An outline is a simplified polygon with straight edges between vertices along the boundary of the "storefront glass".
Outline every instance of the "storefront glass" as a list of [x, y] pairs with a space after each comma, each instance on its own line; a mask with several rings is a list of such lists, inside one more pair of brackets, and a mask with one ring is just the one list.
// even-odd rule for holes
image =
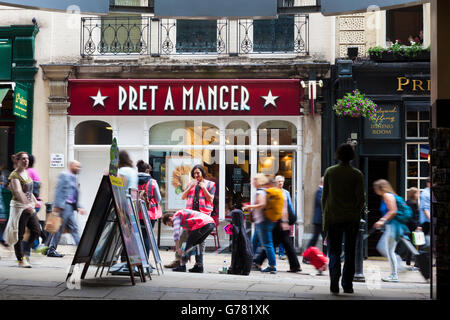
[[75, 131], [75, 145], [107, 145], [112, 143], [112, 127], [108, 123], [101, 121], [96, 121], [87, 121], [83, 122], [76, 126]]

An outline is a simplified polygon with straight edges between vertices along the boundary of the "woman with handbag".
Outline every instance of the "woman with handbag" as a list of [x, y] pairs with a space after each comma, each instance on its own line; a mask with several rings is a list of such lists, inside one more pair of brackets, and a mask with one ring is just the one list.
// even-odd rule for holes
[[30, 234], [27, 244], [31, 244], [39, 236], [40, 230], [40, 225], [36, 213], [35, 208], [41, 206], [33, 194], [33, 182], [27, 172], [29, 162], [29, 158], [27, 152], [19, 152], [12, 156], [16, 169], [10, 175], [8, 179], [12, 195], [12, 199], [10, 203], [10, 216], [5, 231], [5, 236], [6, 240], [10, 245], [14, 245], [15, 252], [19, 267], [27, 268], [31, 268], [29, 261], [29, 257], [25, 258], [23, 251], [22, 242], [25, 232], [26, 226], [30, 230]]

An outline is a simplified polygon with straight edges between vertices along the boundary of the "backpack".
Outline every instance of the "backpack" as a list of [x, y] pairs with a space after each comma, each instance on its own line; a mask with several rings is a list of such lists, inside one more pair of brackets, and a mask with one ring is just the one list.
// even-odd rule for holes
[[145, 203], [147, 208], [150, 208], [150, 198], [148, 194], [148, 187], [150, 182], [151, 184], [151, 179], [146, 182], [146, 183], [138, 185], [139, 194], [139, 198], [142, 199]]
[[267, 189], [266, 190], [266, 203], [264, 211], [264, 214], [267, 219], [273, 222], [275, 222], [281, 219], [284, 202], [283, 192], [282, 189], [272, 187]]
[[394, 219], [403, 224], [408, 224], [413, 217], [413, 212], [411, 209], [401, 197], [397, 195], [394, 195], [395, 199], [396, 199], [397, 209], [397, 214], [396, 214]]

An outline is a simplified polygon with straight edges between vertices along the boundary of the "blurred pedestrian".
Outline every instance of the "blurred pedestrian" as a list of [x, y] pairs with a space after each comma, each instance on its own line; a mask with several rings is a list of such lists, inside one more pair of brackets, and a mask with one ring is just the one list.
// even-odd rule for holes
[[[407, 190], [407, 199], [406, 203], [411, 209], [413, 213], [413, 217], [408, 225], [409, 231], [412, 232], [416, 230], [419, 225], [419, 209], [418, 207], [419, 191], [417, 188], [413, 187]], [[407, 266], [410, 266], [413, 256], [410, 250], [409, 250], [402, 244], [402, 251], [398, 253], [403, 257], [405, 261]], [[417, 268], [417, 261], [416, 266]]]
[[329, 258], [330, 288], [331, 293], [335, 294], [339, 294], [339, 280], [341, 276], [341, 262], [340, 258], [342, 250], [342, 241], [344, 236], [345, 250], [345, 257], [341, 283], [345, 293], [353, 293], [353, 279], [355, 271], [355, 261], [356, 241], [363, 208], [365, 204], [364, 181], [362, 173], [357, 169], [351, 166], [350, 162], [355, 159], [356, 155], [352, 145], [344, 143], [338, 147], [335, 154], [335, 158], [339, 163], [326, 169], [324, 176], [324, 182], [322, 194], [323, 227], [327, 234], [327, 239]]
[[262, 222], [257, 225], [260, 242], [260, 246], [265, 249], [257, 254], [254, 260], [256, 266], [261, 266], [265, 258], [267, 257], [269, 266], [261, 270], [261, 272], [273, 274], [277, 274], [276, 265], [276, 256], [273, 238], [273, 231], [278, 221], [283, 218], [283, 208], [285, 201], [284, 192], [279, 188], [277, 188], [276, 183], [274, 179], [269, 179], [269, 182], [265, 191], [266, 195], [264, 210], [264, 218]]
[[[275, 177], [275, 181], [276, 181], [278, 187], [283, 190], [284, 194], [287, 199], [287, 204], [288, 212], [290, 215], [294, 215], [296, 218], [296, 214], [292, 204], [292, 200], [290, 192], [286, 189], [284, 189], [285, 177], [281, 175], [279, 175]], [[287, 258], [285, 254], [285, 249], [282, 242], [280, 242], [278, 248], [278, 253], [279, 257], [281, 260], [285, 260]], [[292, 244], [293, 244], [294, 225], [290, 225], [289, 228], [289, 238]]]
[[286, 253], [289, 263], [290, 269], [287, 271], [294, 273], [302, 271], [301, 267], [296, 254], [291, 238], [291, 234], [293, 225], [289, 225], [289, 215], [290, 213], [295, 215], [292, 205], [290, 194], [287, 190], [282, 188], [284, 183], [284, 176], [276, 176], [276, 183], [277, 187], [283, 191], [284, 200], [281, 219], [275, 225], [273, 232], [274, 246], [281, 246], [285, 249]]
[[429, 235], [430, 229], [430, 180], [429, 177], [426, 181], [426, 188], [422, 190], [420, 194], [419, 209], [419, 226], [426, 236]]
[[382, 198], [380, 208], [382, 216], [373, 226], [374, 229], [380, 229], [384, 227], [384, 232], [377, 245], [377, 250], [384, 256], [388, 258], [391, 269], [391, 273], [388, 277], [382, 278], [382, 281], [389, 282], [398, 282], [398, 272], [406, 271], [407, 269], [399, 255], [395, 253], [396, 248], [401, 236], [409, 233], [408, 226], [397, 219], [399, 216], [399, 210], [398, 201], [404, 201], [397, 195], [388, 181], [383, 179], [379, 179], [373, 183], [374, 192]]
[[[151, 227], [153, 228], [157, 220], [162, 217], [162, 212], [161, 208], [159, 204], [161, 201], [161, 196], [158, 184], [156, 180], [151, 177], [150, 173], [152, 169], [151, 165], [147, 163], [142, 160], [139, 160], [136, 166], [138, 170], [138, 189], [140, 193], [141, 197], [146, 203], [148, 211], [147, 213], [151, 223]], [[149, 236], [146, 231], [144, 218], [139, 210], [139, 216], [143, 237], [147, 252], [150, 252], [150, 247]]]
[[[321, 202], [323, 189], [323, 185], [324, 177], [321, 177], [320, 182], [315, 194], [314, 210], [313, 223], [313, 233], [312, 237], [305, 248], [308, 248], [312, 246], [316, 247], [319, 236], [322, 236], [322, 242], [326, 238], [325, 233], [322, 226], [322, 209]], [[326, 247], [323, 243], [323, 249], [322, 251], [326, 256], [327, 252]], [[302, 258], [304, 263], [308, 263], [306, 259]]]
[[243, 210], [250, 210], [251, 221], [254, 223], [254, 231], [253, 236], [251, 241], [252, 245], [253, 255], [253, 269], [260, 271], [261, 269], [261, 264], [256, 264], [255, 259], [261, 252], [262, 248], [261, 249], [260, 233], [260, 229], [259, 225], [264, 221], [264, 210], [266, 199], [266, 194], [265, 190], [269, 182], [268, 178], [262, 173], [258, 173], [252, 180], [253, 185], [256, 190], [255, 200], [253, 204], [243, 206]]
[[29, 158], [27, 152], [19, 152], [11, 157], [15, 165], [15, 169], [10, 175], [8, 179], [10, 188], [12, 192], [12, 199], [10, 203], [10, 213], [8, 222], [5, 231], [5, 239], [7, 243], [14, 246], [15, 253], [19, 267], [32, 268], [28, 257], [25, 258], [22, 243], [26, 228], [29, 228], [29, 235], [28, 244], [32, 243], [39, 235], [40, 231], [40, 227], [35, 208], [40, 205], [33, 194], [33, 181], [29, 176], [27, 170], [29, 162]]
[[[23, 241], [24, 253], [26, 256], [30, 256], [30, 248], [34, 250], [34, 252], [42, 253], [46, 254], [48, 247], [44, 245], [47, 239], [48, 235], [46, 231], [44, 231], [45, 219], [45, 213], [40, 215], [39, 213], [41, 208], [43, 207], [43, 203], [40, 197], [41, 181], [39, 174], [35, 168], [34, 169], [35, 158], [31, 153], [29, 156], [29, 165], [27, 169], [28, 174], [33, 181], [33, 194], [39, 203], [39, 205], [35, 209], [39, 220], [40, 228], [40, 233], [38, 238], [36, 238], [32, 244], [28, 245], [27, 241]], [[41, 243], [39, 238], [43, 239], [42, 240], [42, 245]]]
[[62, 257], [64, 256], [56, 251], [58, 245], [62, 234], [65, 230], [67, 228], [71, 234], [77, 246], [79, 244], [80, 238], [77, 221], [74, 213], [76, 210], [79, 214], [84, 215], [85, 211], [81, 205], [79, 200], [79, 186], [77, 177], [81, 169], [81, 165], [80, 162], [74, 160], [69, 162], [68, 169], [62, 172], [59, 176], [55, 192], [53, 212], [58, 213], [62, 219], [62, 223], [60, 229], [54, 234], [50, 236], [49, 244], [49, 248], [47, 252], [47, 257]]
[[[192, 253], [194, 248], [204, 242], [204, 241], [215, 228], [215, 224], [213, 219], [208, 214], [198, 211], [183, 209], [173, 213], [168, 213], [163, 216], [163, 223], [174, 228], [173, 233], [175, 244], [175, 249], [181, 257], [179, 265], [171, 270], [177, 272], [186, 272], [186, 263]], [[188, 237], [187, 237], [185, 250], [183, 250], [179, 241], [180, 238], [181, 228], [189, 231]], [[203, 270], [203, 263], [202, 268]]]
[[125, 189], [127, 194], [130, 192], [130, 188], [134, 189], [138, 189], [138, 174], [136, 170], [133, 166], [133, 163], [127, 151], [123, 150], [119, 152], [118, 175], [122, 178]]
[[[0, 218], [2, 220], [5, 213], [5, 208], [4, 208], [2, 191], [3, 185], [0, 185]], [[6, 247], [8, 247], [8, 246], [4, 240], [3, 237], [3, 223], [0, 219], [0, 240], [0, 244]], [[1, 172], [3, 168], [1, 164], [0, 167], [0, 172]]]

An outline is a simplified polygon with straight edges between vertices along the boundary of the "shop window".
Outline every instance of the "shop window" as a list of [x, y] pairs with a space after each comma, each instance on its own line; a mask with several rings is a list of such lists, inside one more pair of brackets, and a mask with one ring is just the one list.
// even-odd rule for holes
[[[158, 183], [162, 199], [161, 205], [164, 211], [173, 211], [184, 208], [186, 201], [181, 199], [181, 194], [186, 188], [188, 184], [192, 179], [191, 174], [192, 167], [196, 164], [201, 164], [205, 168], [206, 174], [206, 179], [214, 181], [216, 185], [216, 196], [219, 188], [219, 163], [209, 163], [202, 161], [202, 157], [191, 154], [189, 150], [181, 151], [175, 156], [173, 150], [149, 150], [149, 163], [152, 167], [151, 175]], [[215, 203], [218, 207], [218, 196]], [[218, 154], [220, 150], [216, 150]]]
[[428, 110], [407, 110], [406, 117], [406, 138], [428, 138], [428, 131], [430, 127], [430, 114]]
[[177, 34], [176, 49], [178, 53], [185, 53], [206, 52], [213, 53], [217, 52], [217, 21], [213, 20], [177, 20], [176, 28]]
[[417, 187], [415, 188], [424, 189], [426, 186], [426, 180], [429, 176], [430, 173], [429, 168], [429, 145], [426, 143], [406, 143], [406, 171], [407, 181], [406, 188]]
[[254, 44], [253, 49], [254, 52], [294, 52], [294, 16], [290, 15], [283, 15], [278, 17], [278, 19], [262, 20], [254, 20], [253, 37]]
[[75, 145], [108, 145], [112, 143], [112, 130], [111, 126], [107, 123], [102, 121], [86, 121], [77, 125], [75, 129]]
[[393, 44], [397, 41], [402, 44], [406, 45], [410, 45], [411, 41], [416, 42], [423, 43], [423, 5], [404, 8], [396, 9], [386, 11], [386, 37], [387, 45]]
[[220, 140], [219, 129], [215, 126], [209, 123], [201, 121], [193, 121], [189, 120], [185, 121], [182, 120], [178, 121], [173, 121], [157, 124], [150, 128], [149, 137], [149, 144], [152, 145], [218, 145]]
[[262, 123], [258, 128], [258, 145], [297, 145], [297, 131], [295, 126], [291, 123], [287, 121], [272, 120]]
[[250, 126], [247, 122], [240, 120], [236, 120], [238, 121], [233, 121], [227, 125], [226, 129], [225, 138], [226, 139], [225, 143], [228, 145], [250, 145]]

